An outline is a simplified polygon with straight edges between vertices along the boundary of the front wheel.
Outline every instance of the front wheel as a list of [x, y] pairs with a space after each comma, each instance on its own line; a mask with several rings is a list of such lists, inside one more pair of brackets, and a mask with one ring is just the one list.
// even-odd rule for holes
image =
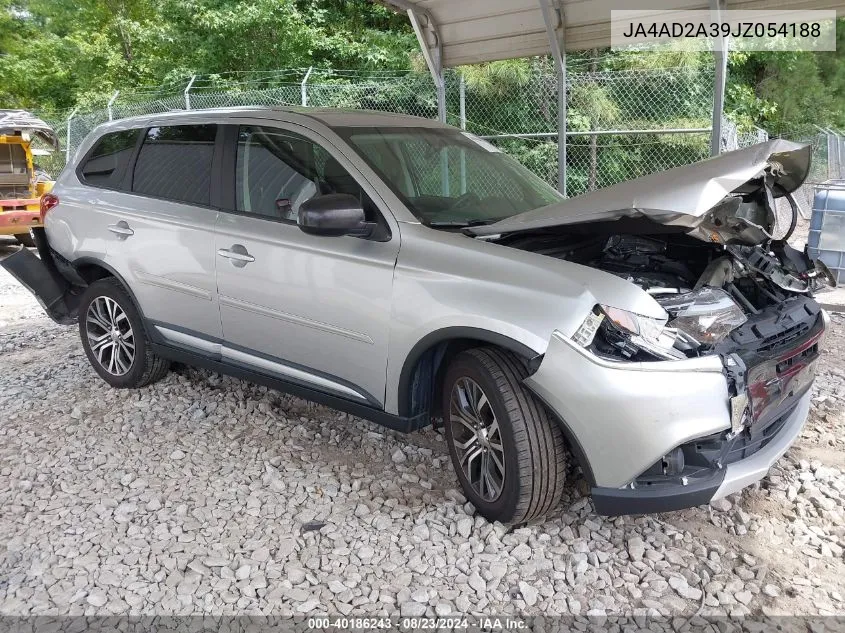
[[141, 316], [128, 293], [115, 278], [105, 278], [92, 283], [83, 293], [79, 309], [79, 326], [83, 347], [90, 363], [98, 374], [110, 385], [117, 388], [134, 388], [143, 387], [164, 377], [169, 369], [169, 362], [154, 354], [144, 328]]
[[445, 377], [442, 397], [446, 439], [453, 465], [466, 496], [487, 520], [513, 524], [524, 522], [544, 515], [556, 507], [562, 495], [565, 477], [565, 450], [561, 429], [549, 416], [542, 403], [522, 385], [528, 373], [524, 363], [512, 353], [495, 348], [476, 348], [458, 354], [449, 365]]

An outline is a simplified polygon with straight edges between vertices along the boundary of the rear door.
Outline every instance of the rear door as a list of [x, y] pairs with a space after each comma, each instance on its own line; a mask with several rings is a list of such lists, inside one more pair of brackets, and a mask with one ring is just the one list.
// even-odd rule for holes
[[221, 126], [208, 123], [183, 123], [177, 124], [162, 124], [143, 130], [137, 156], [125, 181], [131, 193], [120, 195], [118, 204], [110, 204], [101, 216], [108, 232], [108, 262], [126, 281], [138, 302], [144, 315], [164, 337], [173, 342], [208, 351], [220, 339], [221, 329], [215, 279], [214, 228], [218, 212], [213, 206], [215, 171], [219, 169], [216, 147], [217, 133]]
[[[348, 159], [317, 134], [299, 126], [265, 122], [231, 128], [232, 140], [226, 149], [234, 154], [226, 169], [233, 169], [233, 199], [227, 212], [220, 212], [216, 236], [217, 278], [224, 339], [222, 353], [224, 358], [313, 388], [381, 407], [384, 397], [393, 273], [399, 247], [399, 231], [388, 211], [374, 204], [376, 194]], [[315, 236], [303, 233], [295, 223], [300, 205], [309, 198], [326, 193], [348, 193], [361, 199], [369, 220], [380, 223], [378, 239]]]

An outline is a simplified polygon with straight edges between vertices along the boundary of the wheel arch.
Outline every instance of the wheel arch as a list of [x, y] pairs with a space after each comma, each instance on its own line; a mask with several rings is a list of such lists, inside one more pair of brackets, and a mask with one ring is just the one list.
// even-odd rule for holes
[[119, 273], [111, 266], [101, 260], [91, 257], [83, 257], [70, 262], [74, 273], [86, 286], [90, 285], [96, 281], [109, 277], [115, 278], [129, 295], [135, 306], [144, 321], [145, 321], [143, 310], [134, 293], [129, 285], [120, 273]]
[[509, 350], [530, 363], [541, 356], [538, 352], [521, 342], [500, 333], [480, 328], [463, 326], [453, 326], [443, 328], [430, 332], [415, 343], [406, 357], [399, 376], [398, 391], [398, 405], [399, 415], [413, 416], [427, 412], [435, 413], [439, 396], [437, 388], [448, 359], [463, 350], [487, 345], [491, 345]]
[[[481, 328], [457, 326], [443, 328], [427, 334], [414, 345], [405, 360], [399, 377], [398, 398], [399, 414], [409, 416], [429, 412], [432, 416], [438, 412], [440, 395], [439, 390], [449, 358], [466, 349], [491, 345], [509, 350], [527, 362], [530, 374], [536, 371], [544, 356], [524, 343], [502, 334]], [[591, 464], [577, 437], [565, 420], [543, 401], [551, 418], [559, 425], [570, 452], [590, 485], [594, 485], [595, 480]]]

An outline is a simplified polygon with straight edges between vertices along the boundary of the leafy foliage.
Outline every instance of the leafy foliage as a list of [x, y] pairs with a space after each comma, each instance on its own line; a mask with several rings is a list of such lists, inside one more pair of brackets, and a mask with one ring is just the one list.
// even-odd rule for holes
[[726, 111], [739, 124], [753, 124], [768, 130], [770, 134], [800, 137], [816, 133], [814, 126], [845, 128], [845, 20], [839, 19], [836, 25], [837, 50], [832, 52], [733, 52], [729, 58], [729, 84], [726, 94]]
[[367, 0], [0, 0], [0, 96], [5, 106], [61, 110], [79, 104], [102, 103], [116, 89], [127, 91], [143, 86], [184, 83], [190, 75], [316, 66], [365, 69], [409, 67], [409, 52], [415, 51], [415, 39], [404, 17]]

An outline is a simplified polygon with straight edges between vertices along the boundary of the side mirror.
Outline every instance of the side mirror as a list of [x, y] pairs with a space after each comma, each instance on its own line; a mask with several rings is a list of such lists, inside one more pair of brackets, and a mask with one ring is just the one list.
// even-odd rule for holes
[[372, 232], [373, 224], [366, 221], [364, 211], [361, 204], [357, 198], [348, 194], [327, 194], [314, 197], [302, 203], [299, 208], [297, 224], [302, 231], [309, 234], [325, 236], [337, 236], [352, 235], [362, 237], [368, 236]]

